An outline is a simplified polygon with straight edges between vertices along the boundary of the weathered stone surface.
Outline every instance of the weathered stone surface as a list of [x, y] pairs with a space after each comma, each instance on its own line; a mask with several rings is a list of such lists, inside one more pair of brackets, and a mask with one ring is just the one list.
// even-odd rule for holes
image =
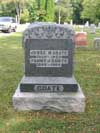
[[16, 110], [22, 111], [29, 110], [27, 111], [32, 110], [45, 110], [59, 112], [84, 112], [85, 108], [85, 97], [80, 87], [79, 86], [78, 92], [68, 92], [64, 93], [66, 92], [56, 93], [40, 93], [24, 92], [20, 92], [19, 85], [13, 97], [13, 105]]
[[72, 30], [73, 29], [68, 26], [70, 25], [64, 25], [51, 23], [47, 23], [41, 22], [43, 23], [34, 23], [29, 26], [24, 32], [23, 37], [23, 47], [24, 45], [25, 44], [27, 40], [32, 39], [69, 39], [73, 41], [74, 41], [74, 31]]

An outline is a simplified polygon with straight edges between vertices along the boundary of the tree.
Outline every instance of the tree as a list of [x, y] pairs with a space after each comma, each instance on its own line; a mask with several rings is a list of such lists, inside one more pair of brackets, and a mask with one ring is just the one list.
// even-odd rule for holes
[[67, 21], [68, 23], [70, 20], [73, 12], [72, 3], [71, 5], [71, 0], [58, 0], [55, 7], [55, 21], [59, 23], [63, 23]]
[[28, 4], [28, 8], [30, 19], [29, 17], [29, 22], [37, 21], [39, 19], [38, 10], [38, 5], [36, 1], [34, 0], [35, 1], [31, 0], [33, 1]]
[[38, 16], [39, 20], [40, 21], [53, 21], [54, 19], [54, 0], [36, 0], [37, 2], [38, 8], [38, 12], [37, 10], [39, 17]]
[[72, 19], [74, 23], [79, 24], [83, 22], [81, 21], [83, 21], [81, 17], [81, 13], [83, 9], [82, 4], [83, 0], [71, 0], [71, 2], [73, 9]]
[[27, 2], [29, 0], [0, 0], [2, 3], [12, 3], [15, 9], [16, 17], [19, 24], [20, 22], [21, 11], [22, 11], [24, 6]]
[[0, 4], [0, 16], [9, 16], [11, 13], [13, 17], [14, 15], [15, 17], [15, 9], [13, 5], [13, 3], [9, 3], [11, 4], [7, 3], [5, 4]]
[[83, 10], [81, 16], [83, 19], [88, 19], [92, 22], [96, 22], [95, 23], [99, 22], [100, 18], [100, 0], [84, 0], [82, 4], [83, 6]]
[[46, 21], [54, 21], [54, 0], [46, 0], [45, 11], [46, 9]]
[[45, 9], [46, 0], [40, 0], [40, 7], [41, 9]]
[[[1, 14], [3, 15], [4, 13], [8, 15], [7, 16], [11, 15], [10, 16], [13, 14], [15, 16], [16, 16], [18, 22], [20, 23], [20, 18], [21, 20], [21, 22], [27, 22], [28, 20], [32, 22], [35, 21], [53, 21], [54, 19], [54, 0], [0, 0], [0, 3], [1, 1], [3, 5], [0, 7], [2, 11], [0, 13]], [[10, 7], [11, 5], [11, 9]]]
[[23, 11], [20, 16], [20, 22], [23, 23], [29, 22], [29, 19], [30, 17], [28, 9], [23, 9]]
[[46, 0], [36, 0], [37, 4], [37, 19], [38, 17], [37, 21], [45, 21], [46, 13], [46, 9], [45, 8], [46, 4]]

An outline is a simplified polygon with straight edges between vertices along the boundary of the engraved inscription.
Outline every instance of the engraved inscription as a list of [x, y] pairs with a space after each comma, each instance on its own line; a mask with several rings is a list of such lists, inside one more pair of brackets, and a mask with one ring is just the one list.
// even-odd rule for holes
[[29, 61], [30, 59], [30, 64], [35, 64], [37, 68], [38, 67], [62, 67], [62, 65], [68, 64], [68, 50], [30, 50], [30, 57]]
[[64, 89], [63, 85], [35, 85], [34, 90], [36, 92], [63, 92]]

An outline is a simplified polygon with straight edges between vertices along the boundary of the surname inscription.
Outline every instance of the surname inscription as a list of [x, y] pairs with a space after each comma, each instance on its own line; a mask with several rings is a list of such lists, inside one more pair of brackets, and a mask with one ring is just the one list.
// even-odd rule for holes
[[63, 85], [35, 85], [34, 90], [36, 92], [63, 92], [64, 89]]
[[30, 50], [30, 59], [29, 60], [30, 64], [35, 64], [37, 68], [38, 67], [62, 67], [62, 65], [68, 64], [68, 50]]

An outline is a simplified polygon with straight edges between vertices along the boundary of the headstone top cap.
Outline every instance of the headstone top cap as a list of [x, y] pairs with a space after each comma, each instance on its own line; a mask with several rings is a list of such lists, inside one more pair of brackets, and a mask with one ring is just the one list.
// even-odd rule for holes
[[37, 27], [54, 27], [52, 28], [56, 27], [60, 27], [65, 28], [72, 30], [71, 26], [67, 24], [66, 25], [64, 24], [59, 24], [52, 22], [35, 22], [33, 23], [32, 23], [28, 26], [26, 30]]
[[24, 44], [26, 40], [29, 39], [72, 39], [72, 41], [74, 36], [74, 32], [72, 28], [73, 27], [71, 27], [68, 25], [52, 23], [39, 22], [35, 23], [37, 22], [30, 24], [26, 30], [24, 31], [23, 36], [23, 42]]

